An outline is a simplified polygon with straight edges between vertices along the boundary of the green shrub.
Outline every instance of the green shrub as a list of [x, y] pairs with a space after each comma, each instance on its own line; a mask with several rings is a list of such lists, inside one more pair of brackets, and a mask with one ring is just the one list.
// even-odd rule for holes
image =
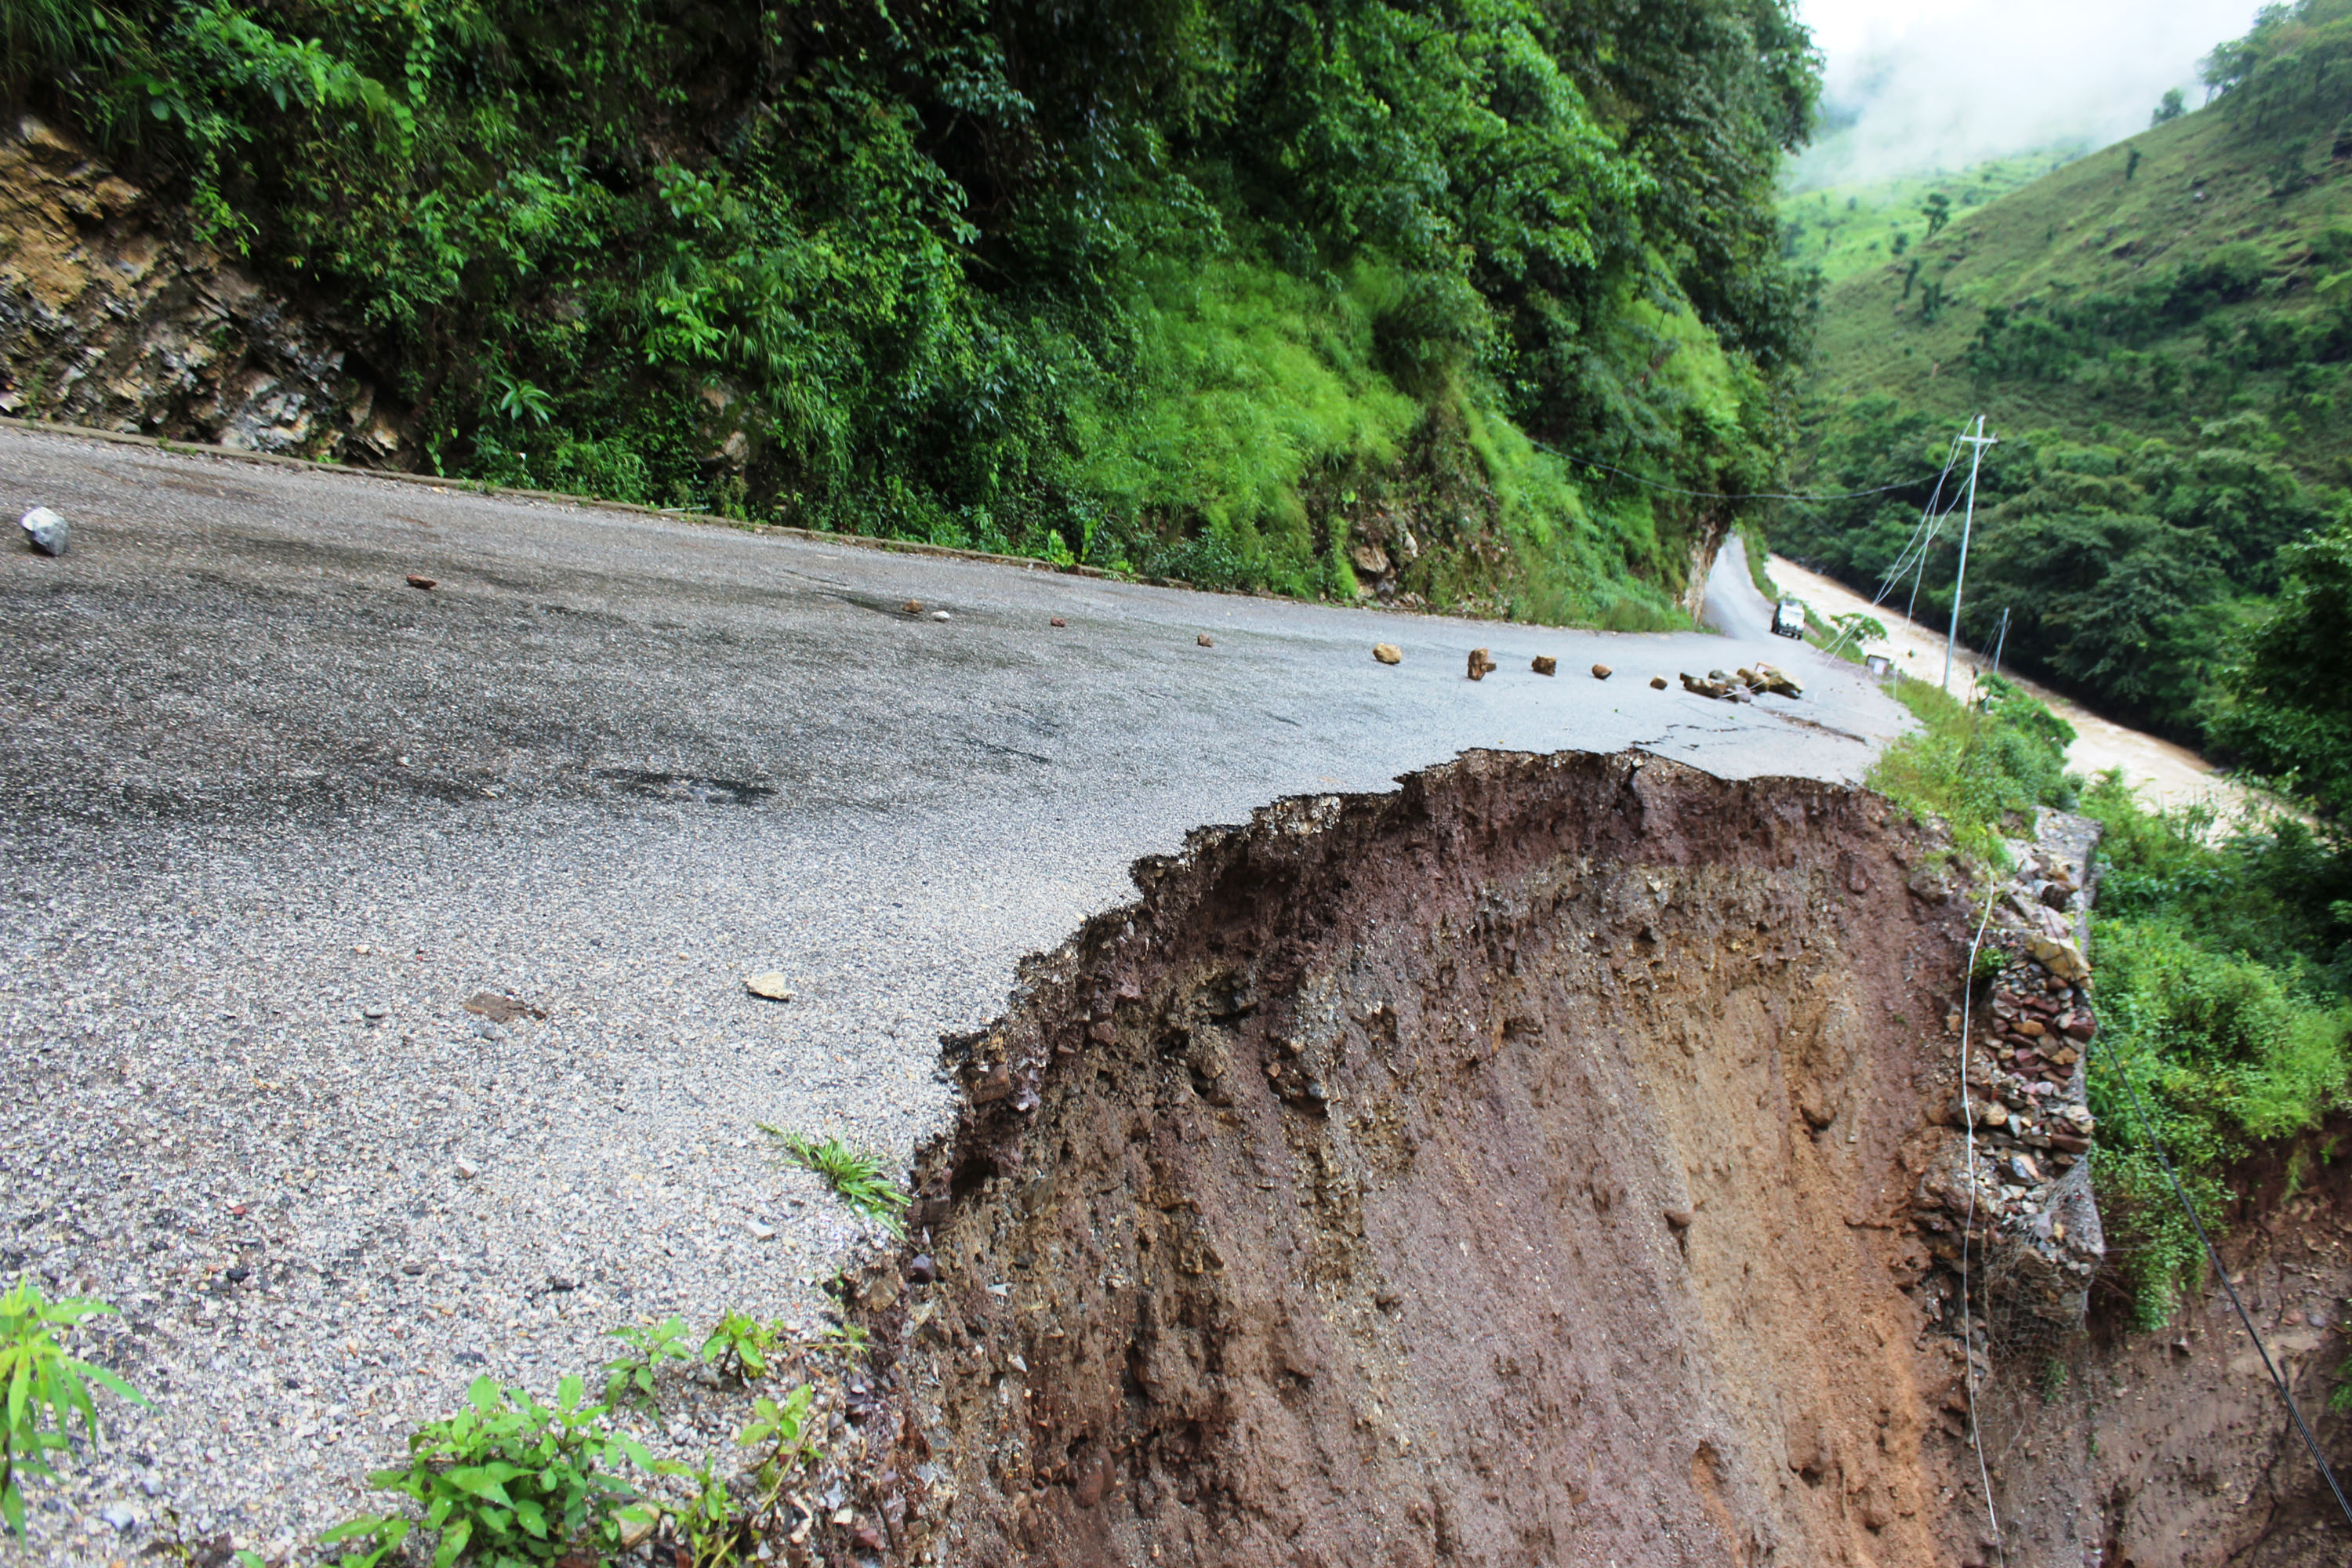
[[[2099, 906], [2093, 931], [2101, 1031], [2091, 1058], [2090, 1093], [2102, 1125], [2094, 1158], [2111, 1232], [2133, 1289], [2136, 1317], [2145, 1326], [2159, 1326], [2206, 1265], [2201, 1247], [2164, 1177], [2149, 1137], [2161, 1142], [2209, 1226], [2218, 1227], [2231, 1197], [2232, 1167], [2260, 1143], [2297, 1137], [2342, 1103], [2352, 1066], [2352, 1022], [2328, 900], [2348, 876], [2344, 855], [2294, 817], [2225, 830], [2211, 809], [2151, 810], [2111, 772], [2085, 791], [2083, 808], [2102, 822]], [[2127, 1067], [2150, 1124], [2143, 1128], [2116, 1074]]]
[[[371, 1473], [370, 1485], [408, 1497], [423, 1510], [422, 1529], [438, 1535], [432, 1568], [446, 1568], [462, 1560], [497, 1568], [525, 1568], [583, 1555], [604, 1560], [617, 1552], [624, 1524], [651, 1521], [650, 1510], [631, 1504], [635, 1492], [613, 1471], [622, 1460], [651, 1472], [654, 1460], [641, 1444], [605, 1426], [604, 1406], [583, 1404], [583, 1384], [577, 1376], [563, 1379], [552, 1407], [484, 1375], [469, 1386], [467, 1407], [411, 1435], [407, 1467]], [[388, 1517], [352, 1521], [331, 1534], [335, 1541], [376, 1537], [406, 1522]]]
[[1997, 678], [1985, 678], [1986, 696], [1972, 706], [1924, 681], [1902, 681], [1899, 698], [1920, 721], [1921, 730], [1893, 742], [1872, 769], [1870, 784], [1914, 811], [1941, 817], [1951, 826], [1956, 848], [1986, 864], [2006, 863], [2000, 839], [2030, 831], [2035, 805], [2070, 806], [2075, 802], [2078, 782], [2065, 773], [2063, 750], [2073, 731], [2040, 703]]
[[[2295, 991], [2268, 964], [2209, 952], [2177, 925], [2161, 921], [2100, 920], [2093, 931], [2101, 1031], [2088, 1078], [2092, 1106], [2101, 1123], [2093, 1163], [2114, 1237], [2134, 1290], [2136, 1318], [2144, 1328], [2158, 1328], [2171, 1316], [2182, 1290], [2203, 1274], [2205, 1257], [2158, 1163], [2150, 1137], [2159, 1141], [2210, 1227], [2219, 1227], [2231, 1197], [2230, 1169], [2258, 1142], [2286, 1138], [2316, 1126], [2325, 1113], [2344, 1104], [2352, 1006]], [[2139, 1093], [2136, 1110], [2117, 1075], [2127, 1069]]]
[[[1732, 0], [1079, 5], [700, 6], [679, 0], [601, 0], [550, 15], [524, 0], [418, 0], [390, 10], [208, 0], [158, 6], [22, 0], [0, 11], [0, 96], [31, 100], [99, 140], [159, 195], [184, 200], [194, 231], [276, 287], [356, 323], [377, 388], [439, 473], [1097, 564], [1132, 562], [1206, 584], [1351, 598], [1350, 531], [1410, 523], [1427, 543], [1407, 592], [1521, 616], [1575, 619], [1670, 609], [1696, 540], [1725, 510], [1569, 465], [1550, 446], [1696, 493], [1772, 489], [1787, 436], [1789, 382], [1809, 330], [1807, 285], [1778, 258], [1769, 201], [1782, 151], [1803, 137], [1819, 79], [1806, 36], [1784, 6]], [[1648, 128], [1706, 124], [1705, 145]]]

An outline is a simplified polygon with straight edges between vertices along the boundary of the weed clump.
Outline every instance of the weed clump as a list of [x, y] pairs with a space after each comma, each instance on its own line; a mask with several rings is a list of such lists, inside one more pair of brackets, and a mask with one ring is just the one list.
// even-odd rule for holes
[[22, 1537], [25, 1527], [24, 1478], [57, 1476], [47, 1456], [70, 1447], [73, 1419], [79, 1414], [89, 1440], [98, 1440], [99, 1424], [89, 1385], [94, 1384], [142, 1406], [149, 1402], [113, 1373], [68, 1355], [59, 1338], [91, 1318], [114, 1310], [99, 1301], [69, 1297], [49, 1301], [33, 1280], [25, 1278], [0, 1299], [0, 1517], [8, 1531]]
[[877, 1157], [852, 1150], [835, 1136], [818, 1141], [803, 1134], [761, 1124], [761, 1130], [778, 1141], [793, 1162], [821, 1177], [853, 1210], [882, 1226], [894, 1236], [904, 1235], [903, 1215], [909, 1202], [908, 1194], [890, 1178], [883, 1163]]

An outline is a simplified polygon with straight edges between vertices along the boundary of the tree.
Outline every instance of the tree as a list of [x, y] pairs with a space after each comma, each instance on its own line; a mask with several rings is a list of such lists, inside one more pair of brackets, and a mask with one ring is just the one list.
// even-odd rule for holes
[[1939, 192], [1927, 196], [1920, 208], [1927, 221], [1929, 238], [1933, 238], [1948, 221], [1951, 215], [1951, 201], [1948, 195]]
[[2180, 117], [2186, 110], [2185, 99], [2182, 90], [2177, 87], [2167, 89], [2152, 115], [2150, 126], [2160, 125]]
[[2129, 149], [2125, 177], [2127, 183], [2134, 178], [2137, 167], [2143, 160], [2143, 154], [2137, 147]]
[[2352, 519], [2342, 518], [2281, 552], [2280, 563], [2288, 582], [2271, 613], [2245, 639], [2227, 681], [2235, 703], [2216, 721], [2216, 732], [2249, 766], [2308, 796], [2322, 813], [2341, 818], [2352, 805], [2352, 642], [2343, 635], [2352, 615]]

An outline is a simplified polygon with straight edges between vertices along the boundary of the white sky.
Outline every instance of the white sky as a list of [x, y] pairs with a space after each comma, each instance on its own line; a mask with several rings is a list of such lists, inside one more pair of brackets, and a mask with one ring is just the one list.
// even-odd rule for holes
[[1846, 173], [1874, 175], [1948, 167], [2086, 136], [2102, 145], [2143, 129], [2166, 87], [2183, 86], [2192, 109], [2202, 100], [2196, 63], [2218, 43], [2246, 32], [2260, 0], [1949, 0], [1933, 7], [1876, 0], [1798, 0], [1798, 9], [1826, 57], [1826, 98], [1864, 112], [1853, 144], [1867, 164]]

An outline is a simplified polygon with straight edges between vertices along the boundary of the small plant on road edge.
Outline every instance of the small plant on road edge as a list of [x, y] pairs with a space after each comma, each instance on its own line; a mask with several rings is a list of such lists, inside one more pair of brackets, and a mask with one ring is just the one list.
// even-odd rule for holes
[[628, 1352], [605, 1363], [604, 1398], [608, 1405], [616, 1405], [625, 1399], [636, 1399], [650, 1406], [655, 1397], [656, 1374], [663, 1361], [693, 1359], [688, 1342], [688, 1331], [683, 1319], [674, 1316], [654, 1325], [625, 1325], [607, 1331], [607, 1335], [620, 1340], [629, 1347]]
[[779, 1324], [764, 1324], [745, 1314], [730, 1310], [724, 1313], [701, 1347], [701, 1356], [721, 1375], [746, 1384], [766, 1376], [767, 1358], [782, 1334]]
[[818, 1142], [804, 1135], [760, 1123], [761, 1130], [780, 1142], [793, 1161], [823, 1178], [851, 1208], [884, 1226], [894, 1236], [904, 1235], [903, 1213], [909, 1204], [908, 1194], [890, 1179], [881, 1159], [851, 1150], [835, 1137]]
[[101, 1302], [72, 1297], [48, 1302], [31, 1279], [24, 1279], [0, 1299], [0, 1514], [9, 1531], [22, 1537], [25, 1526], [23, 1476], [56, 1477], [45, 1455], [69, 1446], [68, 1427], [78, 1412], [92, 1442], [100, 1436], [96, 1413], [87, 1385], [94, 1383], [133, 1403], [144, 1405], [149, 1402], [112, 1373], [66, 1355], [57, 1331], [70, 1331], [89, 1318], [114, 1310]]
[[[422, 1527], [439, 1535], [432, 1568], [448, 1568], [462, 1557], [500, 1568], [527, 1568], [582, 1554], [600, 1562], [618, 1553], [624, 1526], [649, 1525], [652, 1512], [634, 1503], [635, 1490], [612, 1472], [621, 1458], [651, 1472], [654, 1461], [642, 1445], [604, 1426], [605, 1407], [583, 1403], [584, 1384], [577, 1375], [563, 1379], [553, 1407], [484, 1375], [468, 1387], [467, 1406], [446, 1420], [428, 1423], [410, 1436], [408, 1468], [373, 1472], [370, 1485], [406, 1496], [425, 1510]], [[373, 1541], [379, 1557], [406, 1533], [409, 1522], [394, 1517], [352, 1520], [321, 1538], [328, 1542]]]
[[804, 1429], [814, 1394], [804, 1384], [779, 1401], [762, 1395], [755, 1399], [753, 1419], [736, 1434], [737, 1447], [761, 1450], [749, 1474], [757, 1500], [739, 1511], [735, 1494], [713, 1458], [695, 1467], [666, 1460], [656, 1466], [659, 1474], [690, 1482], [691, 1498], [684, 1506], [667, 1510], [667, 1526], [681, 1544], [682, 1559], [700, 1568], [727, 1568], [757, 1557], [760, 1541], [790, 1528], [789, 1509], [806, 1514], [805, 1507], [795, 1508], [785, 1496], [791, 1480], [819, 1459], [819, 1448]]

